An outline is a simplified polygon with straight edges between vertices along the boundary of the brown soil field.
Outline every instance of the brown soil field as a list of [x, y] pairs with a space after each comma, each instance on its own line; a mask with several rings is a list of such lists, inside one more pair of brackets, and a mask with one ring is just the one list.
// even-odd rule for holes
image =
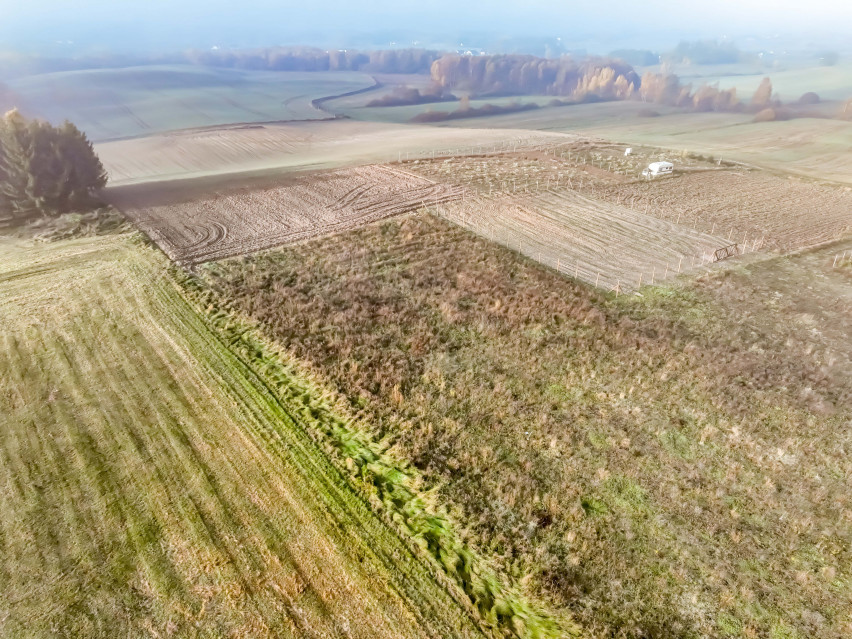
[[611, 102], [566, 107], [546, 108], [477, 120], [459, 120], [447, 126], [537, 130], [600, 137], [633, 145], [650, 145], [667, 148], [677, 154], [683, 150], [751, 163], [787, 174], [794, 174], [852, 185], [852, 155], [849, 150], [852, 139], [852, 122], [817, 118], [801, 118], [788, 121], [753, 123], [751, 114], [711, 113], [679, 113], [673, 108], [653, 106], [661, 117], [641, 117], [641, 112], [649, 107], [639, 102]]
[[[164, 202], [146, 206], [152, 196], [144, 191], [157, 190], [155, 185], [114, 195], [112, 202], [157, 243], [173, 261], [191, 264], [252, 252], [325, 234], [344, 231], [372, 222], [419, 208], [427, 204], [446, 203], [461, 195], [461, 188], [439, 184], [401, 169], [384, 166], [363, 166], [288, 179], [283, 186], [256, 189], [248, 188], [227, 191], [176, 203]], [[167, 182], [166, 187], [180, 186]]]
[[588, 198], [573, 190], [549, 191], [529, 196], [483, 196], [466, 198], [438, 208], [439, 213], [451, 221], [569, 275], [605, 289], [622, 292], [657, 282], [714, 262], [714, 251], [730, 244], [727, 240], [666, 221], [627, 207]]
[[269, 171], [330, 169], [356, 164], [381, 163], [411, 156], [511, 141], [528, 144], [563, 141], [570, 136], [563, 134], [527, 131], [444, 128], [337, 120], [339, 121], [239, 125], [190, 130], [97, 144], [96, 150], [109, 174], [111, 185]]
[[612, 183], [599, 186], [599, 196], [613, 202], [629, 203], [659, 218], [695, 227], [706, 232], [717, 232], [742, 243], [743, 238], [764, 238], [764, 248], [789, 251], [834, 240], [852, 231], [852, 188], [821, 185], [793, 178], [787, 179], [758, 171], [731, 171], [687, 173], [669, 179], [623, 184]]
[[[532, 149], [499, 154], [409, 161], [403, 164], [411, 170], [438, 180], [465, 186], [464, 198], [439, 209], [437, 213], [479, 234], [518, 251], [546, 265], [600, 287], [621, 292], [662, 281], [678, 274], [714, 263], [716, 250], [742, 241], [742, 237], [730, 239], [706, 230], [664, 219], [633, 203], [602, 197], [604, 187], [629, 189], [644, 166], [664, 155], [657, 149], [635, 150], [634, 154], [625, 158], [623, 146], [596, 140], [573, 140]], [[712, 171], [714, 166], [703, 160], [684, 158], [682, 170]], [[736, 247], [737, 254], [756, 250], [754, 242]]]
[[[624, 156], [624, 145], [593, 139], [577, 139], [511, 153], [436, 159], [420, 159], [403, 163], [411, 170], [436, 180], [464, 186], [467, 197], [439, 211], [447, 218], [562, 271], [607, 288], [634, 288], [713, 261], [712, 254], [721, 247], [735, 245], [737, 254], [766, 250], [791, 251], [837, 239], [852, 230], [852, 193], [849, 188], [790, 178], [687, 154], [675, 156], [653, 147], [635, 147], [631, 156]], [[642, 168], [659, 159], [675, 161], [676, 175], [650, 180], [638, 178]]]

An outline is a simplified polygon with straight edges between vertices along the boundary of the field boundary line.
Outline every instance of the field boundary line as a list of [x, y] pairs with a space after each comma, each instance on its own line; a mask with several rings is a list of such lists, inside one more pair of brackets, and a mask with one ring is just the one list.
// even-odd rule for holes
[[[429, 493], [420, 488], [422, 481], [417, 471], [388, 455], [383, 446], [364, 430], [357, 428], [358, 419], [342, 416], [336, 396], [311, 371], [305, 371], [299, 361], [273, 342], [268, 341], [251, 321], [228, 310], [213, 292], [194, 277], [172, 267], [170, 275], [213, 335], [257, 377], [274, 399], [290, 417], [295, 428], [315, 447], [322, 443], [335, 452], [324, 459], [366, 503], [367, 507], [379, 513], [383, 521], [393, 529], [415, 556], [426, 563], [444, 586], [457, 593], [458, 602], [466, 602], [490, 631], [499, 634], [507, 632], [522, 638], [580, 637], [581, 631], [574, 621], [553, 616], [523, 597], [514, 585], [506, 585], [486, 560], [468, 547], [455, 530], [454, 524]], [[321, 430], [308, 425], [315, 422], [325, 424]]]

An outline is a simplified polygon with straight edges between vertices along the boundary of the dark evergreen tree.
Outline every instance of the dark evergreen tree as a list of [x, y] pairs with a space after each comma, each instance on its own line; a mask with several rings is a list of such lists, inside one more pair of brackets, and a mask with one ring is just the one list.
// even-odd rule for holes
[[30, 218], [39, 215], [54, 215], [70, 211], [90, 210], [96, 203], [95, 194], [106, 185], [107, 177], [90, 141], [77, 127], [67, 121], [57, 128], [40, 120], [27, 121], [19, 112], [13, 110], [6, 114], [0, 122], [0, 221]]
[[14, 218], [23, 217], [33, 212], [33, 207], [27, 195], [27, 190], [29, 182], [29, 167], [30, 163], [29, 152], [30, 146], [29, 133], [26, 121], [17, 110], [12, 110], [5, 115], [0, 125], [0, 202], [3, 206], [7, 214]]

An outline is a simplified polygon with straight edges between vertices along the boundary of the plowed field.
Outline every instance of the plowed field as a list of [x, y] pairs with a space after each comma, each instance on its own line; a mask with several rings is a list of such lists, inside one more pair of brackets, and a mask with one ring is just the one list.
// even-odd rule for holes
[[137, 207], [132, 199], [115, 201], [117, 205], [175, 261], [192, 264], [250, 252], [299, 241], [320, 235], [348, 230], [378, 220], [411, 211], [427, 204], [446, 203], [460, 196], [461, 188], [437, 183], [402, 170], [383, 166], [364, 166], [297, 178], [284, 186], [217, 194], [182, 203]]
[[709, 232], [715, 232], [742, 243], [743, 238], [764, 238], [764, 248], [789, 251], [837, 239], [852, 230], [852, 189], [819, 185], [796, 179], [786, 179], [757, 171], [721, 171], [717, 172], [688, 173], [669, 179], [621, 184], [612, 183], [599, 185], [598, 196], [617, 202], [632, 202], [639, 210], [647, 210], [654, 216]]
[[505, 245], [557, 270], [609, 290], [630, 290], [712, 262], [716, 250], [728, 244], [726, 239], [674, 224], [623, 206], [590, 199], [570, 189], [523, 196], [479, 196], [439, 207], [441, 215], [483, 236]]

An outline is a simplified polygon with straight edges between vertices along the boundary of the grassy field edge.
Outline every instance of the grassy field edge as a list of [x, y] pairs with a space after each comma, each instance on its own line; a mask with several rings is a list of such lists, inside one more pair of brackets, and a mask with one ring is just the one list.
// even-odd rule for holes
[[[406, 601], [422, 626], [442, 635], [449, 632], [470, 636], [470, 624], [459, 625], [456, 616], [460, 611], [442, 585], [435, 580], [436, 574], [411, 554], [405, 557], [400, 551], [397, 536], [363, 502], [339, 471], [308, 436], [299, 415], [294, 416], [291, 405], [287, 405], [240, 350], [223, 333], [187, 292], [188, 288], [182, 286], [176, 268], [170, 274], [162, 273], [164, 286], [157, 287], [164, 303], [170, 305], [180, 317], [187, 333], [191, 333], [209, 349], [218, 352], [221, 358], [230, 364], [229, 371], [222, 372], [232, 388], [246, 399], [245, 405], [255, 404], [263, 406], [278, 417], [278, 427], [274, 431], [254, 433], [269, 444], [269, 450], [285, 458], [323, 489], [315, 493], [333, 522], [357, 522], [359, 535], [347, 534], [345, 530], [339, 531], [347, 543], [358, 543], [362, 552], [373, 557], [385, 570], [390, 581], [388, 585]], [[424, 598], [423, 591], [430, 595]]]
[[533, 639], [582, 635], [579, 626], [570, 619], [558, 618], [524, 596], [517, 587], [493, 569], [486, 560], [468, 547], [444, 509], [436, 501], [415, 469], [388, 454], [382, 442], [376, 441], [352, 419], [344, 417], [331, 392], [287, 352], [269, 340], [246, 318], [227, 308], [227, 304], [196, 278], [174, 267], [171, 274], [176, 284], [228, 350], [254, 372], [290, 415], [292, 424], [306, 426], [305, 433], [324, 449], [337, 470], [432, 568], [447, 586], [469, 600], [486, 627], [498, 633]]

